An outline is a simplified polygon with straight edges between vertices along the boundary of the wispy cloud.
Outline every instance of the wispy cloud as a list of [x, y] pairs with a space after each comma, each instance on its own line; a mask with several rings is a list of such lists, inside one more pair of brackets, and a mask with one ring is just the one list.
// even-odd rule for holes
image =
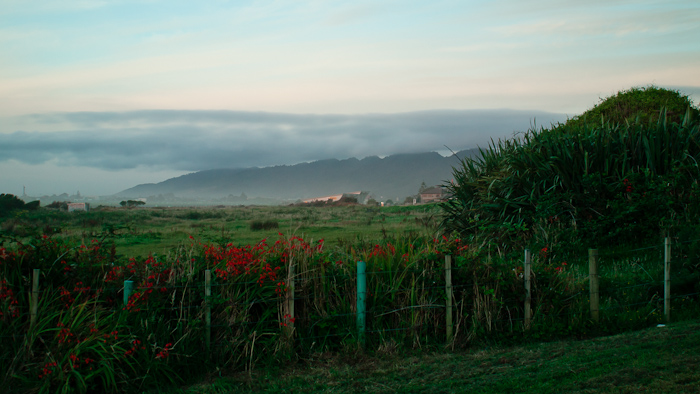
[[446, 145], [455, 151], [487, 144], [491, 137], [510, 137], [514, 132], [526, 130], [535, 119], [541, 124], [564, 120], [564, 115], [550, 113], [500, 110], [476, 111], [427, 111], [392, 114], [338, 115], [301, 115], [277, 113], [222, 111], [154, 111], [65, 113], [27, 115], [14, 120], [15, 125], [25, 124], [24, 130], [0, 134], [0, 161], [14, 160], [30, 164], [39, 164], [50, 161], [63, 165], [92, 167], [103, 169], [128, 169], [142, 166], [160, 169], [191, 171], [216, 168], [234, 168], [288, 164], [331, 158], [341, 158], [443, 150]]

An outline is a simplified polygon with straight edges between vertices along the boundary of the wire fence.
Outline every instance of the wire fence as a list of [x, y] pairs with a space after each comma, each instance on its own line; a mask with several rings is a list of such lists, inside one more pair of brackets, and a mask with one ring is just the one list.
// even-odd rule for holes
[[[525, 260], [502, 267], [491, 263], [456, 265], [438, 263], [422, 268], [373, 269], [352, 272], [348, 269], [330, 272], [323, 270], [309, 270], [286, 276], [293, 268], [289, 265], [271, 280], [238, 280], [214, 276], [209, 282], [201, 280], [201, 275], [191, 275], [185, 283], [145, 282], [85, 289], [70, 294], [75, 301], [87, 294], [110, 311], [130, 315], [136, 319], [153, 321], [152, 326], [165, 332], [187, 331], [189, 335], [211, 338], [206, 349], [238, 343], [232, 336], [258, 338], [265, 335], [294, 343], [307, 344], [325, 338], [343, 338], [353, 343], [364, 343], [366, 338], [375, 345], [386, 339], [452, 344], [471, 340], [476, 332], [525, 332], [555, 321], [567, 326], [582, 321], [595, 323], [616, 318], [621, 312], [652, 315], [647, 321], [671, 321], [671, 301], [694, 299], [700, 295], [700, 285], [695, 270], [688, 279], [682, 267], [697, 266], [697, 259], [684, 246], [697, 244], [698, 240], [679, 241], [675, 256], [666, 244], [628, 250], [623, 253], [602, 253], [563, 262], [553, 260], [543, 252], [536, 255], [532, 265]], [[32, 283], [31, 297], [20, 299], [28, 304], [18, 306], [22, 319], [33, 322], [36, 317], [39, 297], [60, 299], [59, 289], [41, 288], [39, 283]], [[673, 294], [670, 265], [673, 260], [679, 286]], [[14, 334], [0, 337], [18, 339], [23, 334]], [[366, 279], [360, 287], [360, 276]]]

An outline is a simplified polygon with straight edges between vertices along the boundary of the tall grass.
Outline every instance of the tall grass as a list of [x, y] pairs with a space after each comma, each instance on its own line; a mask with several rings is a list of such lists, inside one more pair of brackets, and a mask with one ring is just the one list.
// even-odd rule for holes
[[657, 123], [595, 123], [569, 123], [546, 129], [533, 129], [517, 138], [494, 142], [476, 158], [463, 160], [454, 173], [454, 183], [447, 185], [454, 197], [443, 205], [444, 214], [443, 227], [447, 232], [454, 231], [475, 242], [485, 242], [496, 251], [511, 247], [521, 248], [524, 241], [534, 237], [545, 245], [548, 237], [558, 235], [570, 242], [579, 238], [589, 242], [641, 242], [657, 235], [662, 231], [677, 230], [697, 217], [700, 150], [700, 122], [689, 114], [679, 123], [670, 123], [663, 110]]

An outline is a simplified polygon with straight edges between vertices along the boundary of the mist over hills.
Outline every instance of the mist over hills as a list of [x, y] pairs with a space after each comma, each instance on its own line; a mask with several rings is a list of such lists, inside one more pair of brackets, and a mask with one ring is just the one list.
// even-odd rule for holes
[[115, 194], [121, 198], [138, 198], [162, 195], [173, 195], [179, 198], [208, 199], [217, 199], [244, 194], [248, 197], [270, 198], [291, 201], [356, 191], [366, 191], [379, 200], [391, 199], [403, 201], [406, 196], [415, 195], [423, 182], [428, 186], [441, 184], [451, 179], [453, 166], [459, 165], [459, 158], [469, 157], [478, 154], [478, 149], [470, 149], [445, 157], [436, 152], [391, 155], [383, 158], [372, 156], [361, 159], [353, 158], [341, 160], [330, 159], [298, 164], [258, 168], [205, 170], [188, 174], [158, 183], [142, 184]]

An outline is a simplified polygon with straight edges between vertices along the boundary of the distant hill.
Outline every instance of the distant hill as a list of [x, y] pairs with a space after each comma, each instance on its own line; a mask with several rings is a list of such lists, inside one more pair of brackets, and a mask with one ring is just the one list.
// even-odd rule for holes
[[154, 184], [142, 184], [116, 194], [120, 198], [133, 198], [163, 195], [173, 195], [178, 198], [217, 199], [244, 195], [250, 198], [258, 197], [285, 200], [305, 199], [353, 191], [368, 191], [376, 199], [403, 199], [408, 196], [416, 194], [423, 182], [428, 186], [441, 184], [452, 179], [452, 167], [460, 164], [458, 159], [478, 154], [477, 148], [459, 152], [454, 156], [444, 157], [436, 152], [394, 155], [381, 158], [374, 156], [361, 159], [352, 158], [344, 160], [331, 159], [293, 165], [261, 168], [205, 170], [185, 175]]

